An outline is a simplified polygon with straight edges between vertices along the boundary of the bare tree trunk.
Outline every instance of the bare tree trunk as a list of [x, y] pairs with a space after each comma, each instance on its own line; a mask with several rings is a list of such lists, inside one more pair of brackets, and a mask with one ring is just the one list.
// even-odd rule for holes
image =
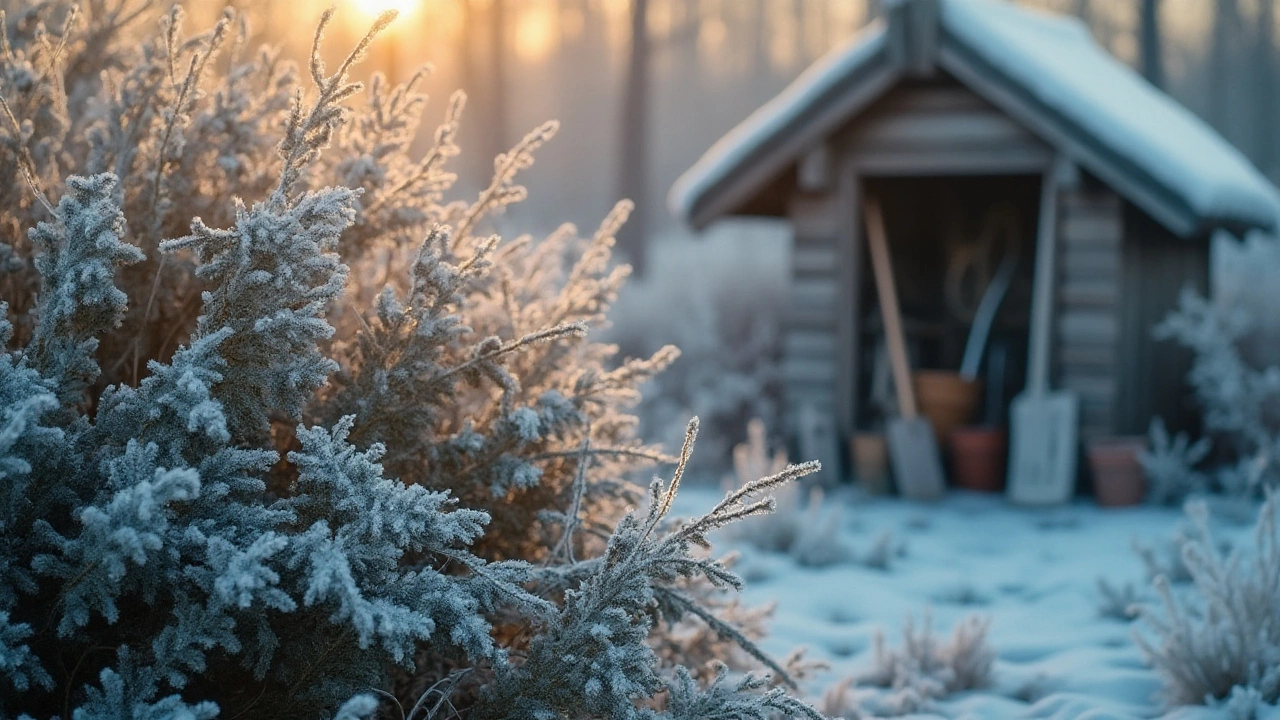
[[793, 0], [793, 28], [795, 53], [794, 58], [803, 68], [808, 62], [809, 55], [806, 45], [806, 36], [804, 20], [804, 10], [805, 0]]
[[753, 42], [752, 75], [757, 81], [768, 76], [772, 71], [772, 65], [770, 59], [767, 0], [756, 0], [752, 7], [752, 36]]
[[1073, 14], [1087, 25], [1091, 26], [1092, 14], [1092, 8], [1090, 0], [1074, 0]]
[[636, 207], [628, 223], [619, 234], [618, 245], [632, 266], [634, 275], [638, 277], [644, 273], [648, 225], [646, 219], [648, 209], [647, 186], [648, 179], [649, 73], [648, 0], [632, 0], [631, 5], [629, 54], [622, 98], [618, 162], [618, 189], [620, 197], [632, 199]]
[[1209, 90], [1210, 94], [1209, 113], [1210, 120], [1214, 127], [1225, 132], [1229, 116], [1229, 102], [1228, 87], [1230, 83], [1230, 66], [1231, 46], [1238, 40], [1240, 21], [1237, 0], [1219, 0], [1216, 5], [1209, 62]]
[[489, 11], [490, 15], [488, 25], [489, 37], [488, 50], [489, 100], [491, 118], [488, 125], [491, 157], [508, 150], [509, 139], [507, 135], [506, 79], [505, 74], [506, 29], [505, 4], [502, 0], [496, 0], [489, 3]]
[[507, 151], [505, 74], [504, 69], [505, 37], [505, 19], [502, 0], [489, 2], [485, 11], [473, 6], [472, 0], [462, 0], [464, 37], [461, 49], [462, 84], [468, 95], [467, 126], [475, 129], [475, 153], [468, 153], [474, 162], [475, 181], [484, 185], [493, 171], [493, 160], [497, 154]]
[[1276, 163], [1275, 152], [1275, 134], [1277, 121], [1275, 35], [1275, 0], [1259, 0], [1258, 33], [1256, 47], [1256, 86], [1252, 93], [1255, 103], [1256, 162], [1262, 170], [1273, 177]]
[[1160, 0], [1141, 0], [1140, 15], [1140, 31], [1141, 69], [1144, 76], [1153, 85], [1159, 88], [1164, 87], [1164, 78], [1159, 17]]

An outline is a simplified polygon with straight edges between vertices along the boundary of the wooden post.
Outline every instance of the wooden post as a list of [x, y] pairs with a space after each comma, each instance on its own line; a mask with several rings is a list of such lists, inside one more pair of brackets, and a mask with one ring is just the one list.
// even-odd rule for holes
[[1008, 490], [1010, 499], [1021, 504], [1056, 504], [1068, 501], [1075, 486], [1079, 411], [1078, 398], [1067, 391], [1049, 392], [1048, 381], [1053, 314], [1055, 269], [1057, 248], [1057, 171], [1052, 165], [1043, 175], [1036, 252], [1028, 366], [1028, 381], [1025, 391], [1014, 400], [1010, 415], [1011, 445]]
[[1039, 394], [1047, 392], [1050, 344], [1052, 330], [1057, 240], [1057, 174], [1052, 167], [1042, 175], [1042, 182], [1034, 273], [1029, 353], [1028, 358], [1028, 388], [1031, 392]]
[[861, 285], [863, 261], [861, 222], [861, 180], [851, 168], [845, 167], [840, 172], [839, 196], [847, 206], [841, 229], [841, 270], [839, 277], [841, 288], [841, 308], [837, 315], [838, 361], [840, 365], [837, 387], [839, 398], [837, 405], [840, 420], [839, 427], [845, 444], [856, 430], [860, 407], [858, 395], [861, 351], [862, 289]]

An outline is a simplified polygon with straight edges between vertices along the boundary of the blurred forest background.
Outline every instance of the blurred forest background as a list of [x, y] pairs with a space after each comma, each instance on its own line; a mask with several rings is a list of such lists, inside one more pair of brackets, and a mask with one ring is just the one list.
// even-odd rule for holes
[[[369, 65], [401, 80], [426, 61], [436, 68], [428, 83], [437, 115], [454, 88], [466, 89], [470, 99], [463, 136], [463, 187], [473, 187], [491, 171], [490, 158], [544, 119], [559, 118], [563, 138], [542, 151], [529, 180], [531, 199], [517, 211], [522, 229], [548, 229], [565, 220], [591, 225], [620, 196], [636, 199], [640, 212], [627, 236], [662, 236], [677, 230], [664, 207], [665, 194], [674, 179], [716, 139], [777, 92], [818, 57], [850, 37], [880, 13], [880, 0], [337, 0], [340, 12], [327, 49], [336, 56], [367, 28], [368, 21], [384, 8], [396, 8], [402, 14], [387, 38], [381, 41]], [[1023, 4], [1082, 17], [1100, 43], [1208, 121], [1274, 179], [1280, 175], [1275, 138], [1279, 107], [1277, 99], [1276, 0], [1017, 0]], [[238, 0], [235, 4], [255, 17], [256, 34], [287, 46], [294, 57], [306, 50], [315, 18], [328, 3], [293, 0]], [[195, 22], [202, 25], [220, 11], [221, 2], [188, 3]]]
[[[396, 8], [401, 17], [378, 42], [365, 67], [404, 81], [424, 62], [435, 67], [425, 86], [432, 97], [419, 139], [425, 147], [452, 91], [462, 88], [469, 96], [455, 169], [461, 176], [455, 197], [471, 196], [492, 173], [492, 158], [545, 119], [561, 120], [560, 136], [539, 152], [536, 165], [523, 176], [531, 195], [493, 228], [505, 237], [548, 232], [564, 221], [593, 228], [618, 198], [631, 197], [639, 207], [620, 237], [621, 250], [638, 271], [613, 310], [611, 338], [634, 356], [674, 342], [685, 354], [648, 392], [640, 413], [646, 436], [678, 446], [688, 417], [698, 413], [705, 422], [699, 457], [721, 467], [752, 416], [776, 428], [778, 308], [786, 296], [788, 246], [785, 226], [777, 222], [723, 222], [695, 241], [666, 212], [665, 197], [674, 180], [719, 137], [772, 97], [821, 55], [846, 41], [883, 11], [881, 0], [235, 0], [233, 4], [250, 15], [257, 38], [285, 46], [287, 57], [304, 58], [319, 14], [334, 1], [339, 11], [323, 49], [333, 63], [352, 45], [381, 11]], [[1280, 179], [1280, 150], [1275, 139], [1280, 117], [1276, 0], [1015, 0], [1026, 5], [1082, 18], [1099, 43], [1217, 128], [1273, 180]], [[192, 27], [208, 27], [224, 2], [188, 1]]]

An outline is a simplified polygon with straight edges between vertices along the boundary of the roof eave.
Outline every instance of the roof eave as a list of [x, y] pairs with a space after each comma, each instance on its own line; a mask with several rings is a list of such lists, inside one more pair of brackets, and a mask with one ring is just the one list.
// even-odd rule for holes
[[1200, 214], [1171, 188], [1122, 154], [1094, 140], [1086, 130], [1050, 108], [967, 47], [960, 39], [946, 32], [944, 26], [944, 36], [939, 55], [939, 64], [962, 83], [1004, 112], [1025, 125], [1179, 237], [1200, 236], [1219, 228], [1275, 229], [1276, 219], [1207, 217]]
[[[673, 184], [669, 205], [675, 215], [696, 230], [702, 230], [720, 217], [737, 214], [752, 201], [752, 196], [768, 186], [798, 161], [803, 154], [837, 131], [842, 125], [893, 87], [902, 76], [901, 62], [885, 43], [816, 97], [809, 100], [804, 111], [755, 140], [754, 146], [739, 154], [727, 165], [713, 165], [715, 146]], [[738, 127], [753, 121], [751, 117]]]

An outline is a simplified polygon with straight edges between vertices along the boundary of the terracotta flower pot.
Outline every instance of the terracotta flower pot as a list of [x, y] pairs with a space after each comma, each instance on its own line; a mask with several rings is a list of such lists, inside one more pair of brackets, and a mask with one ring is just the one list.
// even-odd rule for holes
[[952, 431], [949, 439], [954, 483], [958, 488], [987, 492], [998, 492], [1003, 490], [1005, 482], [1007, 451], [1007, 433], [1003, 428], [992, 426], [959, 427]]
[[871, 494], [881, 495], [889, 493], [887, 446], [885, 434], [877, 432], [860, 432], [853, 435], [851, 439], [851, 448], [857, 483]]
[[913, 373], [913, 380], [920, 412], [931, 421], [940, 448], [955, 428], [965, 425], [972, 421], [982, 387], [981, 379], [965, 380], [957, 372], [941, 370], [920, 370]]
[[1144, 471], [1139, 461], [1139, 453], [1145, 448], [1147, 440], [1144, 436], [1099, 437], [1087, 443], [1087, 458], [1093, 474], [1095, 499], [1100, 506], [1112, 507], [1134, 505], [1142, 502], [1145, 491]]

